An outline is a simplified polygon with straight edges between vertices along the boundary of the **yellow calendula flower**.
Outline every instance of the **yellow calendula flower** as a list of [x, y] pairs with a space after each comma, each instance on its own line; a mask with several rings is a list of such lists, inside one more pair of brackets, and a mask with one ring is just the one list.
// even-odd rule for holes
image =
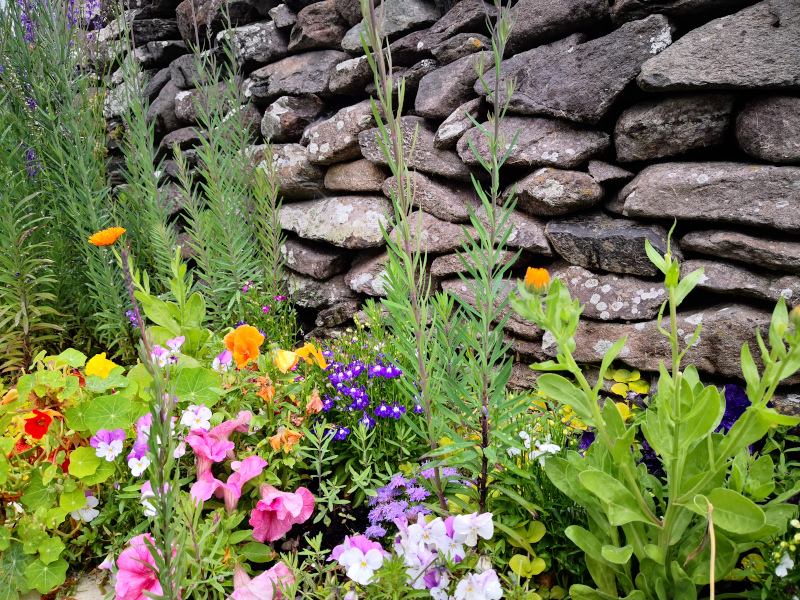
[[86, 364], [85, 375], [96, 375], [104, 379], [108, 377], [111, 371], [119, 365], [115, 364], [113, 361], [106, 359], [106, 352], [93, 356]]

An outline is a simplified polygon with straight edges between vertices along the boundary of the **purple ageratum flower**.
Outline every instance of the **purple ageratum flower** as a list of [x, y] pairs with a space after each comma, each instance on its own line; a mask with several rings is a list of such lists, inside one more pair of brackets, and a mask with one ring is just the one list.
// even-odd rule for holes
[[410, 501], [415, 502], [421, 502], [430, 496], [430, 492], [428, 492], [424, 487], [419, 486], [415, 487], [409, 488], [406, 492]]
[[381, 402], [381, 405], [375, 409], [374, 413], [376, 417], [383, 418], [388, 418], [391, 414], [391, 408]]
[[123, 444], [126, 437], [125, 430], [118, 428], [112, 431], [102, 429], [98, 431], [96, 435], [90, 438], [90, 446], [95, 448], [97, 457], [104, 458], [109, 462], [113, 462], [115, 458], [121, 454], [123, 449]]
[[426, 515], [431, 514], [432, 511], [420, 505], [418, 505], [410, 508], [406, 513], [408, 518], [416, 517], [418, 515]]
[[372, 525], [366, 529], [364, 534], [367, 538], [374, 539], [379, 539], [384, 537], [387, 533], [386, 529], [379, 525]]
[[377, 496], [374, 498], [377, 503], [384, 503], [393, 501], [394, 499], [402, 493], [402, 491], [396, 488], [392, 488], [389, 486], [385, 486], [377, 489], [376, 492]]
[[384, 508], [384, 520], [390, 521], [405, 516], [406, 511], [409, 507], [409, 502], [402, 500], [386, 504]]
[[403, 474], [395, 474], [390, 481], [387, 487], [392, 489], [400, 487], [405, 487], [409, 483]]

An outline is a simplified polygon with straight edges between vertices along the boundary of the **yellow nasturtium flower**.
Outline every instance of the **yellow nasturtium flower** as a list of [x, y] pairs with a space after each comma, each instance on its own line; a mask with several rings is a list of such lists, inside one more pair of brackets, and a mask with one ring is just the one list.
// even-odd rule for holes
[[277, 350], [274, 356], [274, 363], [281, 372], [285, 374], [296, 366], [300, 357], [297, 353], [291, 351]]
[[85, 374], [87, 376], [92, 375], [96, 375], [103, 379], [107, 378], [112, 370], [118, 366], [113, 361], [106, 359], [106, 352], [94, 356], [86, 363]]
[[307, 342], [303, 347], [297, 350], [297, 354], [309, 362], [312, 362], [308, 355], [312, 355], [322, 370], [327, 368], [327, 363], [321, 351], [312, 344]]

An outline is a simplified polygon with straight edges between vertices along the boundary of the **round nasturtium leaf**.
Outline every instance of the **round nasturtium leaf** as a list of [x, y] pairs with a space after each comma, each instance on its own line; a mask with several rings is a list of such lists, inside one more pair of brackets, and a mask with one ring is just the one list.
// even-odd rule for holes
[[118, 428], [126, 429], [132, 425], [131, 415], [132, 403], [131, 399], [120, 394], [101, 396], [91, 401], [84, 413], [84, 422], [93, 435], [101, 429], [112, 430]]
[[49, 565], [58, 559], [65, 547], [63, 542], [59, 537], [49, 538], [39, 545], [38, 550], [40, 555], [39, 557], [42, 562]]
[[206, 407], [212, 407], [219, 399], [219, 393], [212, 390], [219, 387], [220, 383], [220, 377], [211, 370], [200, 367], [198, 368], [184, 368], [180, 370], [175, 389], [175, 394], [181, 401], [196, 405], [205, 404]]
[[82, 447], [73, 451], [70, 456], [69, 474], [79, 478], [87, 477], [95, 474], [100, 466], [102, 459], [96, 455], [95, 449], [90, 447]]
[[100, 464], [95, 473], [87, 476], [81, 477], [81, 481], [86, 485], [91, 486], [97, 485], [103, 482], [115, 472], [114, 463], [101, 459]]
[[66, 579], [66, 572], [69, 564], [62, 558], [61, 558], [47, 565], [40, 559], [38, 559], [28, 566], [25, 572], [29, 585], [44, 595], [64, 583]]
[[77, 489], [70, 492], [66, 492], [62, 493], [59, 502], [60, 508], [66, 512], [70, 512], [84, 508], [86, 505], [86, 497], [85, 492], [81, 489]]
[[532, 561], [526, 556], [519, 554], [512, 556], [509, 562], [509, 568], [518, 575], [523, 578], [529, 578], [543, 572], [546, 567], [546, 563], [543, 559], [536, 557]]

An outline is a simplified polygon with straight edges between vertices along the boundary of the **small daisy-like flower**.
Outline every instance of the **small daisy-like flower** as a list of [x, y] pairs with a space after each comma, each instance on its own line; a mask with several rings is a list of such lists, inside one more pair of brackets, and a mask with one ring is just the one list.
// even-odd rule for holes
[[100, 231], [92, 235], [88, 240], [88, 242], [96, 246], [107, 246], [111, 245], [122, 235], [126, 233], [126, 229], [119, 227], [114, 227]]

